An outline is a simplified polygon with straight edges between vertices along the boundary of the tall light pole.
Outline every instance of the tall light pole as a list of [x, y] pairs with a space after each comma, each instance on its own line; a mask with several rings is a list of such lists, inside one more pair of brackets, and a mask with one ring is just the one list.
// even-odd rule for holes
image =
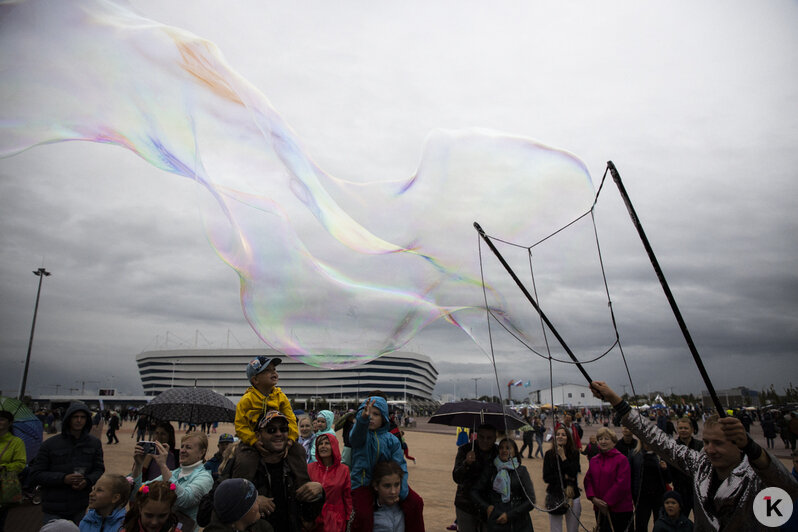
[[39, 278], [39, 280], [32, 325], [25, 365], [19, 392], [19, 400], [23, 399], [26, 387], [30, 361], [33, 340], [39, 302], [43, 277], [52, 275], [44, 269], [46, 268], [40, 268], [36, 271], [31, 272]]
[[476, 377], [478, 378], [472, 378], [470, 379], [474, 380], [475, 386], [475, 400], [478, 400], [477, 383], [477, 381], [481, 379], [481, 377]]

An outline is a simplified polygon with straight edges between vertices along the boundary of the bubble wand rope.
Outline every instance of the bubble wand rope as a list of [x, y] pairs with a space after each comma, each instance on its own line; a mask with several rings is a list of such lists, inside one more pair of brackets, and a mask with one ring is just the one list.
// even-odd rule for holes
[[481, 227], [478, 222], [474, 222], [474, 227], [485, 242], [501, 263], [544, 322], [583, 375], [589, 384], [593, 381], [569, 347], [567, 345], [554, 326], [539, 306], [523, 284]]
[[707, 372], [704, 366], [676, 302], [645, 233], [616, 168], [612, 161], [608, 161], [607, 166], [626, 206], [628, 212], [642, 242], [676, 319], [703, 380], [707, 388], [719, 416], [724, 417], [726, 415]]

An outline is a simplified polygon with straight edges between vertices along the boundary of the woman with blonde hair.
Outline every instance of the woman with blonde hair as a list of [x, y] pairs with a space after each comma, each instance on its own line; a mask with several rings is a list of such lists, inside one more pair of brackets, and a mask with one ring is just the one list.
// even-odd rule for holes
[[[174, 511], [184, 514], [192, 520], [196, 521], [199, 504], [202, 497], [210, 491], [213, 485], [213, 479], [211, 473], [203, 467], [204, 458], [207, 451], [208, 441], [205, 432], [189, 432], [181, 438], [180, 459], [180, 466], [171, 471], [167, 468], [166, 458], [169, 452], [168, 446], [156, 441], [155, 445], [157, 452], [153, 457], [163, 473], [156, 481], [165, 481], [175, 485], [176, 502], [174, 506]], [[147, 454], [140, 443], [136, 445], [134, 453], [134, 466], [132, 474], [136, 490], [142, 485], [141, 472], [141, 467]], [[191, 532], [191, 528], [184, 531]]]
[[629, 462], [626, 457], [614, 448], [618, 438], [613, 431], [606, 427], [601, 427], [597, 433], [597, 440], [600, 453], [590, 460], [589, 467], [584, 479], [585, 495], [593, 503], [597, 523], [601, 532], [622, 531], [626, 529], [632, 517], [634, 508], [631, 490], [631, 470]]

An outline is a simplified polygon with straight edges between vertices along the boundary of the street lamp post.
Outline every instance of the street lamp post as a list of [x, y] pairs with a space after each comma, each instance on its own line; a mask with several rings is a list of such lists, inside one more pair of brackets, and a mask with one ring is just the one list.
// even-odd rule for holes
[[477, 378], [472, 378], [470, 379], [474, 380], [475, 388], [475, 400], [478, 400], [477, 384], [478, 380], [481, 380], [481, 377], [475, 377]]
[[43, 277], [52, 275], [44, 269], [46, 268], [40, 268], [36, 271], [31, 272], [39, 278], [37, 294], [35, 304], [34, 313], [26, 359], [19, 394], [19, 400], [23, 400], [26, 387], [30, 361], [33, 340], [39, 302]]

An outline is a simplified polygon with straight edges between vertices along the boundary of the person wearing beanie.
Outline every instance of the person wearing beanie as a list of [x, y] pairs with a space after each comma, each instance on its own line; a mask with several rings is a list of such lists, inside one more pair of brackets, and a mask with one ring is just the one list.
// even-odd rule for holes
[[254, 484], [245, 479], [235, 478], [225, 480], [218, 485], [213, 496], [214, 518], [210, 524], [204, 528], [204, 532], [273, 532], [273, 528], [266, 520], [260, 519], [260, 508], [257, 500], [258, 494]]
[[63, 519], [55, 519], [45, 524], [41, 527], [40, 532], [79, 532], [78, 526], [73, 522], [69, 520]]
[[663, 506], [660, 511], [660, 516], [655, 522], [653, 532], [693, 532], [693, 524], [683, 512], [683, 500], [681, 496], [678, 492], [672, 490], [666, 492], [663, 496], [662, 502]]

